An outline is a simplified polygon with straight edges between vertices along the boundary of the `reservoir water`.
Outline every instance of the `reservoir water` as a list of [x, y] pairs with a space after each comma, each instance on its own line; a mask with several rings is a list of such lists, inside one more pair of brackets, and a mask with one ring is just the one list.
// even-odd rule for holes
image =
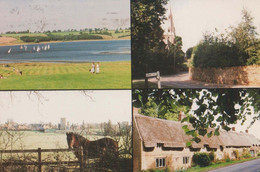
[[[24, 46], [17, 45], [13, 46], [0, 46], [0, 63], [6, 63], [29, 62], [93, 62], [116, 61], [131, 61], [130, 48], [130, 40], [113, 40], [111, 41], [91, 41], [69, 42], [52, 43], [38, 44], [32, 44]], [[37, 52], [38, 45], [40, 50]]]

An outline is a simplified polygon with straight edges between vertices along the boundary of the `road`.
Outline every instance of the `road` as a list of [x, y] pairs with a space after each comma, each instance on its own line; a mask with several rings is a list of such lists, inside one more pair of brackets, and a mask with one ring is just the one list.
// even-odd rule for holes
[[225, 167], [210, 171], [211, 172], [260, 172], [260, 159], [256, 159], [256, 160], [249, 161], [233, 165]]
[[[251, 86], [238, 85], [234, 85], [216, 84], [203, 82], [199, 81], [192, 80], [189, 78], [189, 74], [188, 72], [184, 72], [182, 73], [172, 75], [162, 76], [161, 77], [161, 84], [162, 86], [166, 86], [174, 88], [248, 88]], [[149, 78], [149, 82], [153, 82], [155, 83], [157, 82], [155, 78], [151, 78], [150, 80]], [[134, 82], [139, 81], [145, 81], [143, 80], [134, 80]]]

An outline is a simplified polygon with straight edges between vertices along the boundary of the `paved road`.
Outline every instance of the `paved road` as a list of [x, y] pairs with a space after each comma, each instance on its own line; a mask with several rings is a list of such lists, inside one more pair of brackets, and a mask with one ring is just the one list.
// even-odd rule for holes
[[[250, 86], [234, 85], [215, 84], [198, 81], [192, 80], [189, 77], [189, 73], [187, 72], [183, 72], [183, 73], [172, 75], [165, 76], [161, 76], [161, 85], [164, 86], [168, 86], [174, 88], [246, 88], [250, 87]], [[148, 80], [151, 82], [157, 82], [155, 78], [152, 78]], [[134, 80], [134, 82], [137, 81], [145, 81], [143, 80]], [[251, 86], [253, 87], [255, 87], [256, 86]]]
[[255, 159], [257, 160], [247, 161], [249, 162], [244, 162], [242, 163], [229, 166], [210, 171], [211, 172], [260, 172], [260, 159]]

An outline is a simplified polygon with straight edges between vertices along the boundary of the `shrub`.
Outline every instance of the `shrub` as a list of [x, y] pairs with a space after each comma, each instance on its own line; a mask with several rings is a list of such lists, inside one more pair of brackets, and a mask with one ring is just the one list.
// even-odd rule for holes
[[251, 155], [247, 149], [243, 149], [242, 157], [245, 158], [250, 158], [251, 156]]
[[248, 152], [246, 153], [244, 153], [242, 154], [243, 158], [250, 158], [251, 156], [252, 155]]
[[225, 43], [212, 38], [212, 40], [211, 41], [205, 40], [201, 43], [196, 46], [193, 50], [193, 56], [192, 54], [193, 59], [192, 59], [194, 68], [195, 67], [224, 67], [239, 66], [244, 64], [241, 57], [242, 56], [235, 45], [231, 46], [225, 44]]
[[260, 153], [258, 153], [257, 156], [260, 156]]
[[232, 160], [230, 158], [226, 158], [225, 160], [226, 162], [230, 162]]
[[239, 159], [239, 154], [238, 150], [233, 150], [233, 153], [235, 157], [235, 159]]
[[192, 159], [194, 163], [199, 165], [200, 167], [204, 167], [210, 165], [211, 161], [210, 160], [209, 154], [205, 153], [198, 153], [194, 154]]
[[211, 161], [215, 161], [215, 153], [213, 151], [209, 153], [209, 157]]

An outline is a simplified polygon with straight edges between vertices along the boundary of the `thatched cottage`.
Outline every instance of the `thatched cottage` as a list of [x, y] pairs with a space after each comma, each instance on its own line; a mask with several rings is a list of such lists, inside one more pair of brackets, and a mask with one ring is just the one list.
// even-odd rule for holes
[[224, 157], [235, 158], [235, 151], [239, 152], [240, 156], [245, 150], [249, 150], [252, 156], [256, 156], [258, 150], [259, 152], [260, 142], [253, 135], [246, 133], [240, 133], [233, 131], [228, 132], [224, 130], [220, 130], [220, 136], [205, 137], [201, 137], [201, 143], [192, 143], [192, 147], [186, 147], [186, 143], [191, 137], [187, 136], [182, 129], [183, 123], [176, 121], [172, 121], [149, 117], [137, 114], [134, 114], [133, 119], [133, 159], [134, 171], [137, 171], [145, 169], [163, 168], [168, 167], [175, 170], [180, 169], [185, 169], [191, 166], [192, 157], [195, 152], [208, 152], [214, 151], [217, 159], [223, 159]]

